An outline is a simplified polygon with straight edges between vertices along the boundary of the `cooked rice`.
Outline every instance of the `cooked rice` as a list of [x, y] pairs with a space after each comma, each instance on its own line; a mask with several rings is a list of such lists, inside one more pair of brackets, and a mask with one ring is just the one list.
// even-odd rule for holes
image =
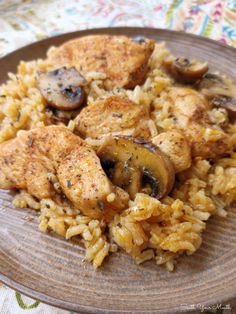
[[[95, 268], [101, 265], [104, 259], [109, 253], [117, 251], [117, 245], [131, 255], [138, 264], [149, 260], [154, 259], [158, 265], [164, 265], [169, 271], [173, 270], [176, 259], [181, 253], [192, 254], [200, 247], [202, 240], [201, 235], [206, 226], [206, 222], [212, 215], [227, 216], [226, 208], [236, 200], [236, 153], [229, 157], [220, 159], [212, 165], [207, 160], [195, 159], [190, 169], [178, 174], [178, 183], [170, 196], [166, 197], [160, 201], [142, 193], [138, 193], [128, 208], [119, 215], [115, 216], [108, 226], [109, 234], [105, 232], [105, 222], [92, 219], [83, 215], [69, 203], [61, 204], [49, 199], [38, 201], [26, 192], [21, 190], [12, 203], [19, 208], [29, 207], [39, 211], [39, 228], [43, 233], [50, 229], [67, 239], [80, 236], [86, 249], [86, 259], [93, 262]], [[10, 74], [8, 82], [0, 87], [0, 143], [15, 136], [18, 130], [42, 127], [50, 123], [50, 113], [47, 112], [44, 100], [37, 87], [36, 78], [38, 71], [50, 70], [50, 65], [42, 60], [25, 63], [21, 61], [16, 75]], [[116, 89], [107, 92], [103, 87], [104, 73], [89, 73], [86, 79], [90, 82], [88, 90], [88, 104], [98, 99], [113, 95], [118, 95], [127, 97], [139, 104], [155, 108], [154, 120], [147, 121], [151, 136], [155, 136], [161, 131], [172, 129], [174, 125], [173, 119], [165, 102], [165, 89], [173, 84], [172, 79], [162, 71], [161, 66], [164, 58], [171, 56], [164, 43], [156, 44], [155, 50], [150, 60], [150, 71], [143, 86], [136, 86], [134, 90]], [[208, 113], [211, 120], [215, 125], [223, 126], [228, 123], [225, 109], [214, 109]], [[218, 137], [217, 130], [212, 130], [205, 128], [204, 135], [206, 146], [208, 141], [216, 141]], [[227, 131], [231, 134], [232, 142], [236, 144], [236, 125], [227, 124]], [[86, 142], [96, 149], [104, 139], [95, 140], [87, 137]], [[60, 187], [55, 176], [48, 174], [50, 182], [54, 185], [56, 191], [60, 192]], [[74, 121], [70, 121], [68, 127], [72, 132], [74, 129]], [[108, 197], [112, 202], [112, 194]]]

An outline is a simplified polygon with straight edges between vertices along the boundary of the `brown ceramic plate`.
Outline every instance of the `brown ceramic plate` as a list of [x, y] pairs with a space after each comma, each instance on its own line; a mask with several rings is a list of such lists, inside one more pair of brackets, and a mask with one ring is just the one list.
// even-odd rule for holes
[[[227, 219], [214, 218], [209, 221], [207, 229], [203, 237], [203, 243], [200, 249], [192, 257], [182, 256], [174, 273], [169, 273], [152, 262], [148, 262], [141, 266], [137, 266], [128, 255], [121, 252], [111, 255], [100, 269], [95, 271], [90, 264], [83, 261], [84, 255], [84, 248], [75, 242], [67, 242], [63, 239], [52, 234], [43, 234], [38, 231], [37, 215], [34, 211], [14, 208], [11, 204], [12, 197], [9, 193], [0, 191], [0, 280], [7, 285], [32, 297], [55, 306], [75, 311], [86, 313], [176, 313], [197, 309], [200, 305], [205, 306], [218, 303], [231, 302], [236, 296], [236, 209], [230, 208]], [[8, 71], [15, 71], [16, 67], [20, 60], [28, 60], [44, 57], [47, 49], [52, 45], [58, 45], [70, 39], [90, 34], [124, 34], [130, 36], [140, 35], [149, 37], [159, 41], [166, 41], [168, 46], [175, 55], [182, 56], [195, 57], [209, 62], [211, 68], [220, 70], [236, 80], [235, 64], [236, 58], [236, 50], [216, 42], [192, 35], [164, 30], [141, 28], [112, 28], [81, 31], [43, 40], [23, 48], [8, 55], [0, 60], [0, 83], [5, 81]]]

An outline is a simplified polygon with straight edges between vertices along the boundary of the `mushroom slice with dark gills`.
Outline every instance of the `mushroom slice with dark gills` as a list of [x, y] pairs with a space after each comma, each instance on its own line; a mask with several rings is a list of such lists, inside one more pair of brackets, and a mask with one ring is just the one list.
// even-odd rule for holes
[[207, 73], [197, 84], [197, 88], [209, 101], [210, 105], [223, 108], [228, 112], [229, 118], [236, 119], [236, 86], [234, 82], [228, 78], [215, 74], [211, 73]]
[[208, 70], [208, 66], [207, 62], [202, 62], [195, 60], [190, 60], [186, 58], [182, 57], [175, 59], [164, 60], [164, 65], [166, 68], [176, 80], [177, 81], [181, 83], [185, 83], [190, 84], [194, 83], [203, 77], [203, 76]]
[[220, 90], [221, 94], [223, 91], [223, 93], [227, 92], [228, 88], [229, 81], [227, 81], [227, 79], [222, 77], [218, 74], [212, 73], [206, 73], [202, 78], [196, 85], [196, 86], [200, 92], [204, 93], [204, 95], [208, 96], [214, 94]]
[[137, 192], [141, 192], [146, 193], [158, 199], [162, 198], [170, 192], [174, 183], [174, 169], [172, 164], [168, 157], [156, 146], [149, 142], [144, 141], [143, 139], [122, 136], [117, 136], [113, 137], [108, 137], [106, 141], [101, 145], [97, 152], [97, 154], [100, 158], [103, 167], [113, 184], [118, 186], [127, 191], [133, 200]]
[[213, 97], [210, 102], [213, 106], [218, 107], [225, 108], [228, 113], [229, 117], [235, 119], [236, 117], [236, 98], [232, 97], [233, 96], [221, 95], [217, 95]]
[[58, 125], [62, 124], [66, 125], [68, 124], [70, 120], [75, 119], [78, 114], [79, 114], [80, 110], [80, 109], [71, 110], [69, 111], [61, 110], [51, 107], [47, 107], [46, 109], [46, 113], [47, 117], [48, 125], [54, 124]]
[[70, 68], [63, 67], [49, 72], [43, 72], [39, 73], [38, 78], [38, 85], [41, 92], [43, 96], [46, 100], [49, 105], [57, 109], [62, 110], [69, 111], [74, 110], [78, 108], [85, 102], [86, 96], [84, 89], [84, 87], [87, 83], [83, 76], [74, 68], [75, 67]]
[[144, 44], [148, 42], [150, 40], [144, 36], [133, 36], [132, 39], [133, 41], [139, 43], [140, 44]]

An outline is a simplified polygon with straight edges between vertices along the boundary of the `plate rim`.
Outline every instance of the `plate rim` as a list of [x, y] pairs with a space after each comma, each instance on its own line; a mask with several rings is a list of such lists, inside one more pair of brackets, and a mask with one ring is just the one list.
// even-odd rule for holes
[[[77, 304], [73, 303], [77, 308], [73, 307], [70, 302], [58, 299], [51, 296], [45, 294], [34, 289], [29, 288], [13, 279], [11, 279], [5, 275], [1, 273], [0, 269], [0, 280], [3, 284], [12, 289], [16, 292], [20, 292], [25, 296], [29, 297], [44, 304], [52, 306], [60, 309], [72, 311], [76, 313], [83, 314], [83, 313], [90, 314], [92, 313], [99, 314], [122, 313], [120, 314], [131, 313], [138, 313], [136, 314], [144, 313], [144, 311], [140, 311], [136, 310], [131, 312], [132, 311], [115, 310], [111, 310], [103, 309], [92, 306], [88, 306], [77, 303]], [[170, 314], [193, 313], [199, 311], [199, 309], [185, 309], [178, 307], [173, 307], [167, 310], [165, 308], [164, 313], [161, 309], [159, 310], [153, 310], [145, 311], [145, 313], [161, 313]], [[226, 298], [222, 298], [218, 304], [222, 305], [230, 302], [235, 299], [236, 295], [232, 293], [232, 295]], [[204, 307], [208, 307], [216, 304], [217, 303], [212, 304], [212, 302], [207, 301], [199, 304]], [[60, 303], [60, 305], [57, 304]]]
[[[236, 48], [233, 47], [213, 39], [190, 33], [187, 33], [183, 31], [171, 30], [163, 28], [141, 27], [127, 27], [121, 26], [119, 27], [112, 27], [92, 28], [68, 32], [54, 36], [48, 37], [21, 47], [1, 57], [0, 61], [2, 61], [25, 49], [33, 48], [41, 44], [47, 45], [47, 43], [54, 39], [59, 39], [65, 37], [65, 36], [73, 38], [79, 37], [91, 34], [103, 34], [112, 29], [113, 32], [117, 32], [121, 35], [126, 35], [126, 31], [137, 31], [135, 32], [150, 31], [160, 32], [164, 34], [176, 34], [176, 36], [181, 35], [190, 39], [199, 38], [197, 39], [205, 42], [209, 42], [224, 49], [236, 53]], [[37, 291], [37, 289], [32, 289], [2, 273], [0, 268], [0, 282], [14, 290], [18, 291], [23, 294], [31, 298], [38, 300], [43, 303], [65, 310], [71, 310], [75, 312], [79, 311], [79, 313], [131, 313], [130, 311], [101, 309], [93, 306], [82, 305], [78, 303], [72, 303], [53, 297], [41, 292]], [[188, 312], [188, 313], [197, 311], [197, 309], [192, 310], [184, 309], [180, 307], [174, 307], [167, 310], [165, 309], [163, 313], [183, 313]], [[226, 297], [222, 296], [219, 303], [225, 303], [236, 299], [236, 291]], [[200, 305], [207, 306], [213, 305], [212, 301], [206, 301], [201, 303]], [[143, 311], [135, 310], [135, 313], [143, 313]], [[154, 313], [154, 309], [150, 311], [146, 311], [146, 313]], [[156, 313], [162, 313], [160, 308]], [[66, 41], [71, 39], [65, 39]], [[49, 48], [51, 44], [47, 47]]]
[[217, 45], [230, 50], [236, 52], [236, 47], [234, 47], [214, 39], [203, 36], [196, 34], [190, 33], [180, 30], [173, 30], [164, 28], [144, 27], [137, 27], [122, 26], [118, 27], [113, 27], [91, 28], [58, 34], [57, 35], [44, 38], [18, 48], [0, 57], [0, 61], [5, 58], [10, 56], [18, 51], [32, 47], [41, 43], [45, 43], [53, 39], [61, 38], [65, 36], [73, 36], [77, 34], [88, 33], [103, 33], [106, 31], [111, 29], [115, 31], [136, 30], [142, 30], [162, 32], [170, 33], [175, 34], [181, 34], [187, 37], [192, 38], [197, 38], [204, 41], [210, 42]]

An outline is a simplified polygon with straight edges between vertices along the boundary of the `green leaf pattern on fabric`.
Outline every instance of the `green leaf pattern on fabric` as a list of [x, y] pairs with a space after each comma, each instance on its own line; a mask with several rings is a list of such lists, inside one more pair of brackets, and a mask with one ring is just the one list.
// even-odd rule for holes
[[211, 34], [213, 30], [214, 24], [210, 19], [209, 19], [205, 26], [201, 35], [205, 36], [206, 37], [210, 37]]
[[17, 302], [19, 306], [23, 309], [28, 309], [26, 310], [30, 309], [37, 308], [40, 303], [39, 301], [35, 301], [35, 302], [29, 305], [24, 302], [22, 297], [21, 293], [17, 292], [15, 293]]

